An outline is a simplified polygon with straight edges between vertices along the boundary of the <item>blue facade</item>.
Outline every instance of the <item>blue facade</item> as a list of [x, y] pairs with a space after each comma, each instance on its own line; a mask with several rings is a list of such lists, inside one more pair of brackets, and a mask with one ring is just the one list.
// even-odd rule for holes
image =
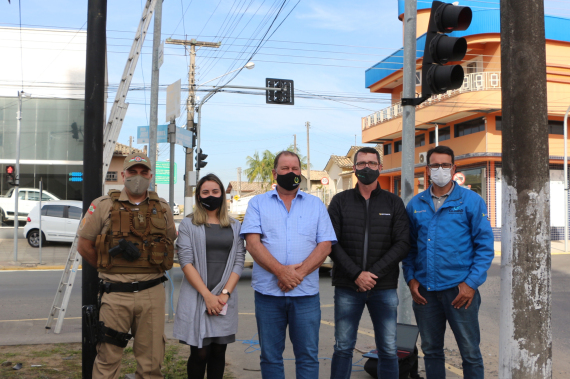
[[[500, 13], [498, 0], [487, 0], [489, 3], [487, 7], [482, 7], [480, 1], [475, 2], [462, 0], [460, 4], [463, 6], [468, 6], [472, 7], [473, 15], [473, 20], [468, 30], [450, 33], [450, 36], [461, 37], [472, 35], [490, 33], [500, 33]], [[365, 87], [368, 88], [377, 82], [397, 71], [402, 69], [403, 65], [403, 48], [398, 50], [383, 60], [365, 71]], [[570, 42], [570, 19], [552, 16], [545, 16], [545, 31], [546, 39]], [[425, 41], [425, 34], [417, 38], [417, 59], [422, 58]], [[418, 1], [418, 9], [422, 9], [431, 7], [431, 1]], [[404, 0], [399, 0], [399, 12], [401, 15], [404, 11]], [[439, 0], [444, 2], [451, 3], [457, 0]], [[491, 2], [496, 2], [496, 9]]]

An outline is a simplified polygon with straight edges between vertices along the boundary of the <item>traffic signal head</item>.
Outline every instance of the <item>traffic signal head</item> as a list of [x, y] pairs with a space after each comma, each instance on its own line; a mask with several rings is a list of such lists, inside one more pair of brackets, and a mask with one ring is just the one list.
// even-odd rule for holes
[[461, 65], [442, 66], [450, 62], [462, 61], [467, 51], [467, 41], [463, 38], [450, 37], [444, 34], [460, 30], [466, 30], [470, 25], [472, 18], [472, 10], [468, 7], [464, 7], [438, 1], [433, 1], [426, 39], [422, 67], [422, 99], [427, 99], [433, 94], [441, 94], [451, 90], [460, 88], [464, 79], [464, 72]]
[[201, 148], [198, 152], [197, 150], [196, 160], [196, 164], [195, 166], [197, 171], [201, 170], [200, 169], [205, 167], [205, 166], [209, 163], [204, 161], [208, 156], [207, 154], [203, 154], [202, 151], [202, 149]]
[[9, 166], [6, 166], [6, 175], [7, 183], [12, 186], [15, 185], [15, 167], [11, 165], [7, 165]]

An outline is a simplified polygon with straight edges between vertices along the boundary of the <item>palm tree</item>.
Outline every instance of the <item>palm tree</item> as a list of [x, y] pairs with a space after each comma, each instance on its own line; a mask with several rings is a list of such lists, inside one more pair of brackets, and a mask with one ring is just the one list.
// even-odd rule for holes
[[273, 182], [272, 172], [275, 155], [268, 150], [265, 150], [261, 159], [257, 150], [253, 155], [253, 157], [249, 156], [245, 159], [248, 166], [248, 168], [244, 171], [250, 183], [255, 181], [262, 182], [264, 189]]

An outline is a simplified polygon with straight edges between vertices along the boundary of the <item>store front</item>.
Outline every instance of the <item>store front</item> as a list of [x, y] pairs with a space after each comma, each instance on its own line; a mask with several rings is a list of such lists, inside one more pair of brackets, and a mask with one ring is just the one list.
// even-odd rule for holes
[[[84, 101], [71, 99], [24, 98], [22, 105], [22, 112], [20, 146], [20, 188], [39, 188], [39, 181], [43, 181], [43, 188], [61, 199], [82, 200], [83, 144]], [[16, 118], [18, 99], [13, 97], [0, 97], [0, 167], [2, 175], [0, 182], [0, 195], [4, 195], [11, 188], [7, 183], [5, 166], [15, 164], [16, 154], [16, 136], [17, 122]]]

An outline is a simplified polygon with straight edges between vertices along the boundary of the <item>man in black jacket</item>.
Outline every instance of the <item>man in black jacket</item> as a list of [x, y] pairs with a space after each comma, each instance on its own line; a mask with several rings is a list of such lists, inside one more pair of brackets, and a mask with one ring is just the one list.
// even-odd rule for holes
[[397, 289], [399, 272], [398, 264], [407, 256], [409, 248], [409, 240], [408, 219], [404, 204], [398, 196], [381, 189], [377, 179], [381, 169], [379, 153], [374, 148], [364, 147], [357, 152], [354, 158], [354, 169], [358, 182], [354, 189], [344, 191], [334, 196], [328, 209], [338, 241], [332, 248], [331, 257], [334, 262], [332, 283], [335, 288], [335, 343], [331, 369], [331, 379], [348, 379], [351, 374], [353, 351], [356, 344], [358, 325], [366, 304], [374, 326], [376, 346], [378, 350], [378, 377], [384, 379], [398, 379], [398, 362], [396, 344], [397, 309], [398, 303]]

